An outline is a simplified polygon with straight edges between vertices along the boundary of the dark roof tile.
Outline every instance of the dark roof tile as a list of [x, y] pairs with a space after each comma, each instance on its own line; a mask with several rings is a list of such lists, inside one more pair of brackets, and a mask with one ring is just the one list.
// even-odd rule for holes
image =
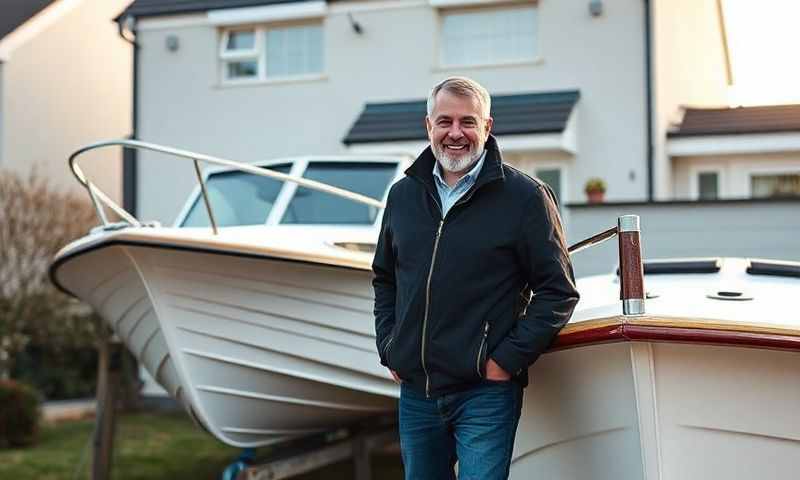
[[39, 12], [56, 0], [0, 0], [0, 40], [4, 37], [26, 22]]
[[754, 106], [731, 108], [687, 108], [682, 121], [674, 131], [668, 132], [668, 137], [682, 137], [708, 135], [727, 135], [800, 131], [800, 105], [773, 105], [771, 106]]
[[[492, 116], [494, 120], [493, 133], [497, 135], [551, 133], [563, 131], [575, 104], [580, 96], [579, 91], [563, 91], [559, 92], [532, 93], [492, 96]], [[423, 140], [427, 138], [424, 120], [426, 113], [426, 100], [383, 103], [368, 103], [343, 140], [345, 144], [417, 140]]]

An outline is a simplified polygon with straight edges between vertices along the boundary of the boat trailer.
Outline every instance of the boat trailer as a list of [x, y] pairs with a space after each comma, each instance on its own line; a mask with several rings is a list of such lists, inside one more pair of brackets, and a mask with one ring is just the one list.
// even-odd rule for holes
[[252, 449], [245, 449], [240, 457], [223, 472], [222, 480], [273, 480], [288, 479], [336, 463], [351, 459], [354, 463], [354, 480], [373, 480], [370, 460], [372, 453], [379, 451], [399, 452], [397, 420], [395, 415], [387, 415], [363, 420], [354, 425], [319, 434], [301, 437], [284, 442], [273, 449], [264, 458], [256, 459]]

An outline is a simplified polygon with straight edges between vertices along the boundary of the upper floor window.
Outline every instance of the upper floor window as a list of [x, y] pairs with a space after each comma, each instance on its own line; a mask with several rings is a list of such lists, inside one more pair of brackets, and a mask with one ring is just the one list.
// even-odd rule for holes
[[236, 79], [257, 78], [259, 75], [259, 58], [260, 54], [256, 44], [256, 30], [241, 30], [239, 31], [228, 31], [224, 36], [223, 43], [222, 56], [224, 68], [224, 74], [226, 79]]
[[221, 60], [223, 81], [233, 83], [238, 81], [263, 80], [321, 74], [323, 70], [323, 41], [321, 24], [269, 26], [225, 30], [222, 36], [220, 56]]
[[537, 56], [537, 8], [533, 5], [524, 5], [466, 10], [446, 10], [442, 11], [440, 61], [442, 66], [464, 66], [521, 62], [535, 60]]

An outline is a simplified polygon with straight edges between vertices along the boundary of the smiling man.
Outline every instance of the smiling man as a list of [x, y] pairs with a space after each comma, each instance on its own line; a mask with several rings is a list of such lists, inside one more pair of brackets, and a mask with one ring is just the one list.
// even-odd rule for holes
[[457, 460], [459, 479], [507, 479], [522, 402], [522, 389], [528, 385], [527, 369], [547, 348], [570, 317], [578, 299], [562, 226], [552, 191], [545, 184], [504, 164], [495, 138], [491, 135], [490, 96], [482, 86], [468, 78], [452, 77], [434, 86], [429, 96], [426, 123], [430, 145], [390, 190], [373, 265], [377, 346], [381, 361], [401, 385], [399, 420], [401, 447], [406, 479], [454, 479]]

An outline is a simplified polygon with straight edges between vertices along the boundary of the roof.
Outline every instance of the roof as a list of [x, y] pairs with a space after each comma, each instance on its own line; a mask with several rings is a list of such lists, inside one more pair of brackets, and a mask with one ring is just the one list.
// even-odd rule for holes
[[180, 14], [227, 8], [236, 8], [280, 4], [301, 2], [306, 0], [134, 0], [118, 18], [122, 18], [129, 15], [136, 17], [140, 17], [173, 14]]
[[[496, 135], [558, 133], [564, 130], [573, 108], [580, 96], [579, 90], [539, 93], [530, 93], [492, 96], [492, 115], [494, 122], [492, 132]], [[423, 140], [427, 138], [424, 120], [426, 113], [426, 99], [412, 101], [388, 103], [368, 103], [343, 140], [345, 144], [416, 140]]]
[[22, 25], [46, 7], [56, 0], [0, 0], [0, 12], [3, 12], [0, 16], [0, 39], [12, 32], [18, 27]]
[[754, 106], [730, 108], [686, 108], [683, 120], [674, 131], [668, 132], [668, 137], [682, 137], [706, 135], [727, 135], [800, 131], [800, 105], [793, 105]]

